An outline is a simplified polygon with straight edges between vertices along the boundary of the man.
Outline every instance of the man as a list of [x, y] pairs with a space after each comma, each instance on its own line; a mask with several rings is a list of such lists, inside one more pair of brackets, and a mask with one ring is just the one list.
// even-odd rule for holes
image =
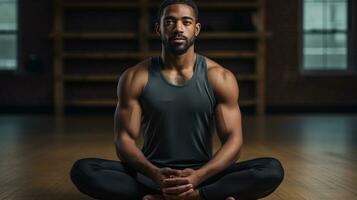
[[[155, 29], [162, 41], [162, 51], [161, 56], [150, 58], [125, 71], [119, 80], [118, 89], [118, 103], [115, 115], [115, 140], [118, 157], [122, 161], [113, 161], [93, 158], [81, 159], [74, 164], [71, 173], [72, 180], [81, 192], [99, 199], [143, 199], [147, 200], [160, 199], [172, 200], [181, 199], [205, 199], [210, 200], [233, 199], [257, 199], [266, 196], [274, 191], [282, 181], [284, 174], [283, 169], [279, 161], [273, 158], [262, 158], [236, 163], [243, 141], [242, 135], [241, 118], [238, 102], [239, 88], [235, 77], [232, 73], [213, 61], [194, 52], [194, 42], [200, 31], [201, 26], [198, 22], [198, 10], [196, 4], [191, 0], [167, 0], [162, 3], [159, 12], [159, 21]], [[222, 145], [218, 151], [212, 157], [212, 136], [215, 127]], [[144, 144], [141, 150], [136, 146], [136, 142], [142, 132], [144, 136]]]

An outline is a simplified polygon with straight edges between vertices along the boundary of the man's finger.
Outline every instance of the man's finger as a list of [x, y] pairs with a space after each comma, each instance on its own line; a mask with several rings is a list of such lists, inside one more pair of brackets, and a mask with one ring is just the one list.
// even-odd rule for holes
[[176, 195], [186, 192], [191, 189], [193, 188], [192, 184], [185, 184], [187, 185], [182, 185], [173, 187], [163, 188], [163, 190], [162, 191], [167, 194], [176, 194]]
[[162, 170], [162, 174], [169, 177], [170, 176], [180, 176], [180, 170], [177, 170], [166, 167], [167, 168], [163, 168]]
[[194, 189], [192, 188], [190, 189], [189, 190], [178, 195], [178, 196], [182, 198], [182, 197], [186, 197], [190, 195], [190, 194], [194, 192]]
[[171, 187], [176, 186], [189, 184], [189, 180], [186, 178], [167, 178], [169, 179], [164, 179], [162, 183], [162, 186], [165, 187]]

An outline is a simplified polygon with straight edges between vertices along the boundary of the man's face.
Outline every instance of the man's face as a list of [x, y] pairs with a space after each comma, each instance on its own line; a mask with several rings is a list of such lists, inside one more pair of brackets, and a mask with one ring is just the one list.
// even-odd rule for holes
[[200, 28], [200, 24], [196, 22], [195, 15], [193, 8], [188, 5], [182, 4], [174, 4], [165, 8], [163, 12], [162, 16], [160, 20], [160, 25], [157, 25], [157, 32], [160, 36], [165, 49], [175, 55], [179, 55], [183, 54], [194, 44], [196, 36], [199, 34]]

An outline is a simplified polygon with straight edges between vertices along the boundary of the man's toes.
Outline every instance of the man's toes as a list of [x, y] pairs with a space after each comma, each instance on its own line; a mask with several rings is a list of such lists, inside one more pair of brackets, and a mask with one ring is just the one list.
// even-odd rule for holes
[[142, 200], [164, 200], [164, 198], [160, 195], [145, 195]]
[[154, 196], [152, 195], [146, 195], [141, 199], [144, 200], [155, 200]]
[[226, 200], [237, 200], [233, 197], [227, 197]]

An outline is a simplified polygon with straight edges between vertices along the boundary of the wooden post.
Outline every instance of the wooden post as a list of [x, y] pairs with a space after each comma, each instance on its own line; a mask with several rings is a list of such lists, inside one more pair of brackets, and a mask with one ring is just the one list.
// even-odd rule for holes
[[140, 0], [140, 18], [138, 30], [139, 34], [138, 33], [139, 41], [139, 45], [141, 57], [141, 59], [143, 59], [148, 55], [149, 49], [149, 43], [148, 39], [149, 31], [149, 24], [150, 22], [149, 17], [149, 13], [148, 6], [149, 8], [148, 1], [146, 0]]
[[53, 73], [54, 85], [53, 89], [54, 95], [53, 94], [54, 100], [54, 107], [55, 115], [60, 117], [63, 116], [64, 112], [64, 94], [63, 71], [63, 9], [62, 0], [54, 0], [54, 21], [53, 25], [54, 41], [53, 46], [54, 44], [54, 54]]
[[266, 48], [266, 37], [264, 33], [265, 33], [265, 1], [263, 0], [259, 0], [258, 3], [259, 3], [257, 15], [257, 30], [258, 34], [257, 49], [256, 67], [258, 78], [256, 88], [257, 86], [256, 93], [257, 104], [256, 109], [258, 116], [261, 116], [265, 114], [265, 109], [266, 105], [265, 100], [265, 70]]

